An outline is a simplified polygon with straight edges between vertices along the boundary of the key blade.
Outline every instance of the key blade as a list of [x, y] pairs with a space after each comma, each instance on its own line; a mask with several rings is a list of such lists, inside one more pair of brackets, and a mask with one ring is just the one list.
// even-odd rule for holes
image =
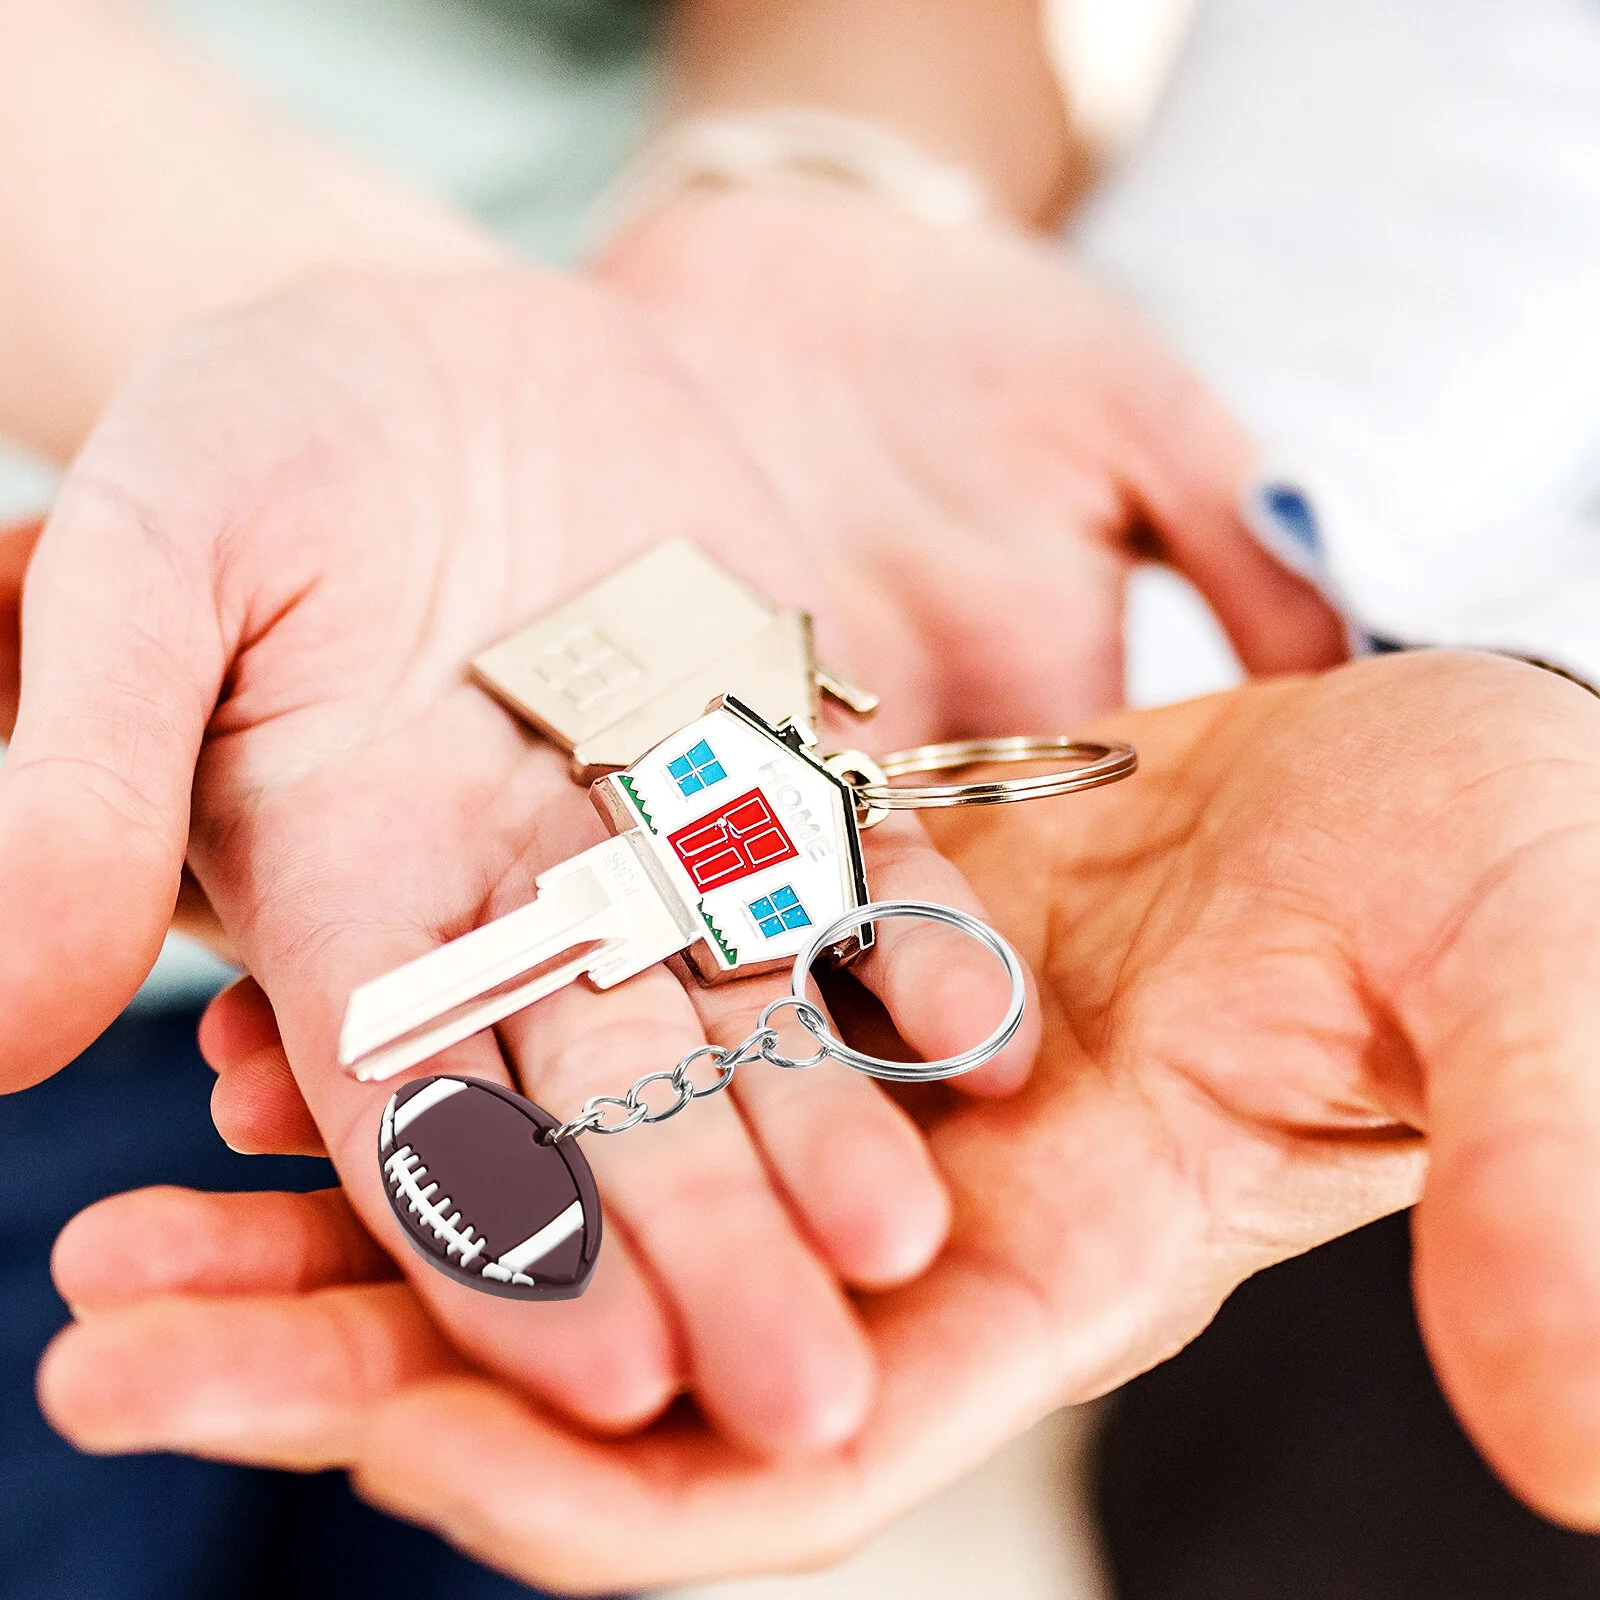
[[361, 1081], [383, 1081], [449, 1048], [586, 975], [606, 943], [590, 941], [581, 946], [581, 953], [514, 986], [470, 1002], [387, 1043], [364, 1048], [346, 1058], [347, 1042], [351, 1013], [347, 1012], [345, 1029], [341, 1031], [340, 1060]]
[[698, 935], [692, 917], [654, 873], [648, 852], [625, 833], [557, 865], [538, 878], [536, 900], [361, 986], [351, 996], [341, 1030], [338, 1060], [363, 1081], [380, 1081], [422, 1061], [584, 976], [600, 988], [609, 988], [684, 949]]
[[[579, 857], [542, 880], [536, 900], [357, 988], [350, 998], [340, 1034], [339, 1062], [361, 1079], [380, 1080], [419, 1062], [582, 975], [600, 952], [626, 932], [626, 923], [603, 875]], [[549, 971], [549, 962], [565, 957], [559, 966]]]

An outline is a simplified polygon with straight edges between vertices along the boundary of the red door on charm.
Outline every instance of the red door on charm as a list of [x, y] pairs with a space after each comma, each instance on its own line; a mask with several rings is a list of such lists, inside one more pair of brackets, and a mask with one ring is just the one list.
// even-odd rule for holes
[[762, 792], [757, 788], [669, 835], [669, 842], [700, 892], [710, 892], [799, 854]]

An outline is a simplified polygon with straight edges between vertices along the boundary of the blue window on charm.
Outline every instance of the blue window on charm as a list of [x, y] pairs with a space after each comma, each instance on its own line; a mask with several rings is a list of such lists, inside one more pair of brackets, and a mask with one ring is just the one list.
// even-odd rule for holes
[[724, 779], [726, 773], [707, 741], [701, 740], [685, 754], [668, 763], [668, 771], [686, 798]]
[[762, 934], [769, 938], [779, 937], [784, 931], [791, 931], [810, 926], [811, 920], [792, 887], [786, 885], [750, 903], [749, 910]]

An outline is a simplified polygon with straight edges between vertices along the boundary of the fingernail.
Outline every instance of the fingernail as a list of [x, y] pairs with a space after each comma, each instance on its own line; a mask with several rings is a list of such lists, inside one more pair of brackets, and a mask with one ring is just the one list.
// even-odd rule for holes
[[1368, 654], [1374, 647], [1374, 641], [1355, 618], [1351, 607], [1329, 568], [1322, 519], [1310, 493], [1293, 479], [1274, 475], [1262, 479], [1247, 492], [1241, 505], [1244, 517], [1256, 539], [1279, 561], [1311, 585], [1345, 622], [1348, 646], [1353, 656]]
[[1266, 529], [1258, 528], [1275, 545], [1280, 537], [1289, 539], [1296, 549], [1320, 561], [1324, 552], [1320, 521], [1308, 493], [1298, 485], [1285, 480], [1269, 480], [1258, 485], [1251, 494], [1249, 509], [1255, 512], [1252, 523], [1266, 523]]

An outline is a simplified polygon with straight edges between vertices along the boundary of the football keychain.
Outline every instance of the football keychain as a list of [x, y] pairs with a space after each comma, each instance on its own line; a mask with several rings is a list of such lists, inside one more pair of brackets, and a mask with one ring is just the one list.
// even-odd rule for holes
[[[594, 781], [590, 795], [614, 836], [539, 875], [535, 900], [355, 990], [340, 1033], [339, 1060], [362, 1079], [384, 1079], [413, 1066], [581, 977], [605, 990], [677, 954], [705, 984], [790, 968], [791, 992], [766, 1006], [748, 1038], [732, 1049], [703, 1044], [670, 1069], [647, 1072], [623, 1094], [594, 1096], [565, 1123], [505, 1087], [447, 1075], [408, 1082], [387, 1104], [378, 1150], [391, 1205], [409, 1240], [437, 1269], [486, 1292], [532, 1300], [571, 1298], [584, 1291], [598, 1256], [603, 1225], [595, 1184], [576, 1139], [663, 1121], [729, 1086], [741, 1065], [810, 1068], [829, 1058], [881, 1079], [926, 1083], [966, 1072], [997, 1056], [1020, 1027], [1025, 997], [1022, 965], [1002, 936], [966, 912], [925, 902], [870, 902], [859, 836], [894, 810], [999, 803], [1086, 790], [1130, 775], [1137, 763], [1131, 747], [1052, 738], [960, 742], [898, 753], [877, 762], [855, 751], [825, 757], [793, 704], [776, 723], [728, 692], [680, 727], [674, 701], [696, 690], [695, 671], [740, 672], [740, 663], [714, 658], [676, 677], [615, 641], [618, 588], [664, 552], [656, 551], [608, 581], [607, 634], [587, 620], [581, 649], [544, 619], [532, 650], [522, 634], [475, 663], [481, 681], [573, 752], [575, 769], [593, 771], [595, 749], [614, 755], [643, 727], [660, 734], [642, 756]], [[995, 954], [1010, 979], [1010, 1003], [997, 1029], [971, 1050], [937, 1062], [904, 1063], [859, 1053], [837, 1037], [805, 991], [811, 967], [822, 955], [843, 966], [873, 944], [875, 923], [892, 918], [927, 919], [963, 930]], [[863, 711], [872, 700], [811, 662], [808, 619], [801, 618], [789, 665], [764, 677], [747, 661], [738, 682], [760, 682], [767, 702], [811, 698], [817, 685]], [[1064, 769], [1015, 780], [905, 787], [890, 780], [992, 763], [1049, 760]], [[787, 1008], [817, 1042], [810, 1056], [783, 1055], [773, 1019]], [[758, 610], [754, 634], [787, 626], [784, 616], [736, 585], [732, 599]], [[673, 561], [734, 581], [690, 546], [666, 546]], [[537, 664], [516, 685], [504, 681], [506, 661]], [[648, 641], [653, 602], [633, 617]], [[547, 710], [565, 694], [566, 724]], [[563, 610], [594, 604], [598, 589]]]

